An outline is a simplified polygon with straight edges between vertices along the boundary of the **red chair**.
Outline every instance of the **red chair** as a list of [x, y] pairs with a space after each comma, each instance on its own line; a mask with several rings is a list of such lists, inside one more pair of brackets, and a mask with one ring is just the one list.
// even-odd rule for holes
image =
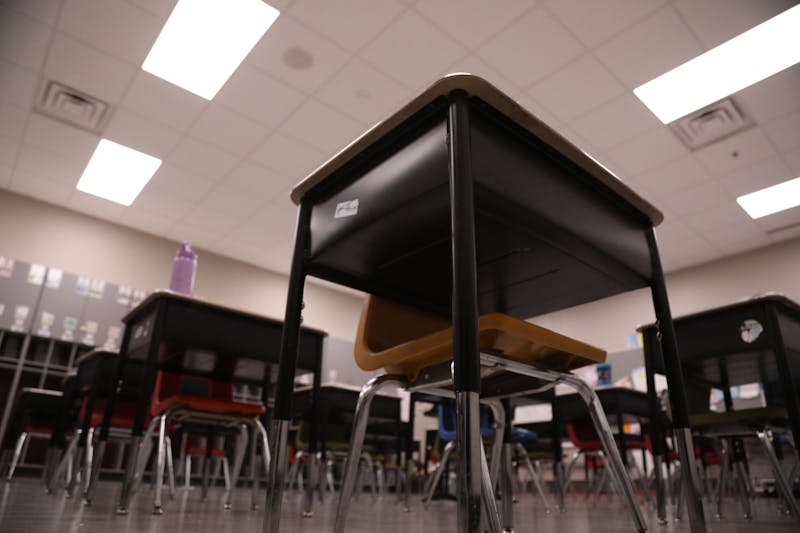
[[[152, 439], [158, 427], [157, 445], [154, 471], [156, 484], [154, 503], [154, 514], [162, 513], [162, 492], [165, 463], [172, 462], [167, 442], [167, 430], [181, 428], [189, 435], [198, 434], [208, 436], [205, 452], [206, 459], [211, 459], [214, 455], [213, 436], [233, 434], [237, 436], [234, 454], [234, 463], [231, 482], [226, 486], [225, 507], [230, 509], [231, 487], [235, 486], [242, 464], [247, 443], [247, 427], [258, 433], [263, 455], [264, 471], [268, 472], [269, 452], [267, 434], [259, 418], [267, 411], [263, 405], [235, 401], [233, 397], [233, 384], [229, 381], [216, 380], [209, 377], [165, 371], [157, 371], [150, 408], [152, 420], [143, 439], [137, 460], [137, 467], [134, 477], [134, 490], [141, 479], [143, 470], [151, 451]], [[204, 464], [203, 487], [203, 498], [207, 494], [210, 460], [206, 460]], [[254, 487], [253, 501], [255, 505], [256, 473], [255, 462], [256, 444], [251, 459], [251, 474], [254, 478]]]

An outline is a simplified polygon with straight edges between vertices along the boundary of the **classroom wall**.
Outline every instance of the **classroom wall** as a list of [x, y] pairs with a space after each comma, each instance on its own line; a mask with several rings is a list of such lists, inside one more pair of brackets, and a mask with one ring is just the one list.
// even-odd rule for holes
[[[78, 274], [150, 290], [167, 287], [169, 281], [172, 262], [178, 243], [5, 191], [0, 189], [0, 255], [58, 268]], [[198, 269], [194, 294], [206, 299], [279, 319], [283, 318], [288, 282], [287, 276], [198, 249]], [[334, 337], [353, 340], [361, 307], [361, 298], [316, 284], [312, 281], [306, 283], [304, 325], [324, 330]]]
[[[794, 239], [760, 249], [668, 274], [666, 278], [672, 313], [675, 317], [726, 304], [767, 292], [781, 293], [800, 302], [800, 239]], [[652, 323], [655, 318], [649, 289], [641, 289], [565, 310], [536, 317], [531, 320], [538, 324], [603, 348], [609, 352], [614, 352], [627, 349], [626, 337], [634, 332], [638, 325]]]

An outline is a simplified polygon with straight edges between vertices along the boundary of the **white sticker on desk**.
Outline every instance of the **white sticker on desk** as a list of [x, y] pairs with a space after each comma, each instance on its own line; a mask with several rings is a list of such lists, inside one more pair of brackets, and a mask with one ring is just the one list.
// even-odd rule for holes
[[336, 208], [334, 218], [341, 218], [353, 216], [357, 214], [359, 205], [359, 200], [357, 199], [339, 203]]
[[740, 332], [742, 340], [746, 343], [753, 343], [760, 335], [763, 331], [763, 326], [757, 320], [747, 319], [740, 326]]

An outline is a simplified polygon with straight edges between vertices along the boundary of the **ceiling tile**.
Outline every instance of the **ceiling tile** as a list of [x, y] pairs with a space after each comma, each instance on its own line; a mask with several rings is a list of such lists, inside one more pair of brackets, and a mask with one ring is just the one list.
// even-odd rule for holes
[[590, 55], [585, 55], [531, 88], [529, 94], [563, 122], [569, 121], [618, 96], [627, 90], [608, 72], [606, 68]]
[[459, 57], [465, 55], [465, 49], [417, 13], [409, 10], [399, 17], [374, 40], [359, 52], [360, 56], [368, 61], [372, 66], [381, 70], [395, 79], [414, 89], [420, 89], [432, 83], [443, 70], [450, 65]]
[[[739, 224], [743, 224], [752, 221], [749, 217], [737, 203], [733, 202], [729, 202], [685, 217], [682, 220], [689, 228], [705, 236], [711, 232]], [[710, 242], [714, 242], [712, 238]]]
[[599, 149], [605, 151], [637, 135], [660, 126], [660, 122], [653, 114], [648, 111], [631, 92], [602, 105], [589, 113], [571, 122], [570, 126], [580, 135]]
[[477, 54], [513, 82], [524, 88], [528, 88], [536, 82], [553, 73], [585, 53], [584, 47], [557, 21], [542, 8], [529, 11], [515, 22], [487, 42], [477, 50]]
[[5, 61], [0, 61], [0, 102], [15, 105], [20, 107], [29, 108], [33, 103], [35, 97], [38, 80], [38, 76], [31, 71]]
[[44, 73], [46, 77], [60, 82], [103, 100], [113, 105], [120, 102], [124, 93], [137, 71], [137, 67], [121, 61], [62, 34], [56, 33], [45, 64]]
[[[284, 14], [279, 17], [253, 49], [246, 62], [307, 93], [313, 93], [340, 68], [348, 58], [348, 54], [336, 44], [300, 24], [289, 15]], [[303, 59], [310, 59], [310, 65], [301, 64]]]
[[121, 0], [104, 0], [100, 2], [93, 0], [65, 0], [58, 27], [62, 32], [108, 54], [137, 66], [141, 65], [160, 32], [164, 23], [160, 18], [146, 12], [141, 9]]
[[16, 140], [6, 137], [0, 136], [0, 167], [6, 168], [10, 168], [14, 166], [20, 146], [20, 145]]
[[165, 189], [160, 183], [154, 183], [154, 180], [148, 183], [131, 205], [138, 213], [152, 215], [157, 219], [164, 219], [169, 220], [173, 223], [186, 215], [195, 206], [195, 201], [184, 196], [169, 189]]
[[658, 127], [621, 144], [607, 152], [607, 157], [621, 168], [625, 174], [637, 175], [682, 157], [688, 156], [689, 152], [680, 141], [679, 142], [667, 127]]
[[56, 22], [62, 0], [37, 0], [33, 1], [27, 0], [0, 0], [0, 6], [24, 15], [36, 21], [50, 26], [54, 26]]
[[252, 151], [254, 147], [265, 139], [269, 132], [267, 128], [242, 116], [219, 104], [212, 102], [206, 109], [189, 132], [192, 136], [224, 149], [232, 153], [242, 156]]
[[247, 64], [242, 64], [219, 92], [215, 100], [237, 111], [241, 114], [264, 125], [269, 128], [275, 128], [289, 116], [306, 98], [302, 92]]
[[605, 0], [601, 2], [588, 2], [584, 0], [547, 0], [546, 8], [580, 40], [588, 47], [593, 47], [598, 45], [637, 22], [641, 20], [664, 4], [666, 0]]
[[155, 235], [160, 236], [166, 235], [175, 223], [174, 219], [168, 217], [164, 217], [153, 213], [138, 210], [132, 205], [126, 209], [118, 221], [119, 223], [129, 227]]
[[2, 163], [0, 163], [0, 187], [5, 188], [10, 188], [13, 172], [13, 167], [9, 165], [5, 165]]
[[47, 54], [51, 32], [50, 28], [14, 11], [0, 7], [0, 57], [20, 66], [36, 70], [41, 67]]
[[[800, 111], [775, 119], [766, 123], [762, 124], [762, 128], [777, 150], [782, 152], [787, 151], [800, 146]], [[800, 91], [800, 86], [797, 87]]]
[[0, 103], [0, 135], [2, 135], [17, 139], [21, 139], [23, 135], [28, 114], [25, 110], [15, 106], [3, 103]]
[[774, 232], [769, 234], [769, 238], [772, 243], [777, 243], [785, 241], [790, 240], [796, 239], [800, 237], [800, 224], [796, 224]]
[[178, 0], [126, 0], [131, 4], [136, 6], [144, 10], [165, 20], [168, 18]]
[[630, 88], [634, 88], [695, 57], [703, 51], [689, 29], [672, 8], [668, 7], [663, 9], [594, 50], [597, 57], [625, 84]]
[[672, 209], [681, 216], [686, 216], [698, 213], [734, 201], [731, 195], [715, 181], [708, 181], [696, 186], [690, 187], [677, 191], [675, 194], [666, 196], [660, 199], [660, 202]]
[[760, 128], [755, 127], [717, 142], [711, 145], [696, 151], [695, 156], [713, 176], [721, 176], [759, 161], [777, 155], [774, 149]]
[[[355, 52], [371, 40], [405, 8], [402, 4], [391, 0], [383, 0], [379, 2], [372, 0], [339, 0], [335, 2], [320, 2], [316, 0], [300, 0], [292, 3], [289, 12], [292, 16], [307, 26], [317, 31], [346, 49]], [[359, 22], [354, 24], [355, 17]]]
[[711, 179], [707, 171], [692, 156], [686, 156], [648, 171], [636, 176], [637, 180], [652, 198], [656, 199], [672, 195], [677, 191], [696, 186]]
[[704, 232], [705, 238], [716, 247], [727, 253], [735, 253], [741, 250], [740, 243], [747, 243], [752, 247], [764, 246], [771, 243], [765, 231], [760, 228], [752, 220], [748, 220], [737, 223], [732, 223], [714, 230]]
[[699, 238], [682, 243], [674, 249], [667, 250], [664, 256], [663, 263], [665, 272], [669, 273], [700, 264], [706, 263], [722, 257], [724, 255], [713, 246], [703, 239]]
[[67, 203], [73, 192], [75, 191], [74, 186], [70, 186], [60, 182], [51, 180], [19, 169], [16, 169], [13, 174], [10, 186], [11, 190], [37, 199], [62, 206]]
[[264, 227], [269, 229], [269, 233], [276, 238], [282, 235], [292, 237], [294, 234], [297, 218], [298, 208], [290, 201], [288, 189], [284, 194], [277, 195], [274, 200], [262, 207], [250, 220], [258, 227]]
[[673, 0], [673, 5], [682, 16], [694, 33], [705, 47], [712, 48], [738, 35], [795, 5], [796, 1], [788, 0], [751, 1], [705, 0], [699, 2], [695, 0]]
[[783, 159], [777, 156], [773, 156], [748, 166], [734, 170], [719, 177], [718, 181], [734, 198], [796, 177]]
[[176, 167], [196, 173], [215, 181], [221, 178], [235, 166], [237, 158], [233, 155], [209, 144], [186, 136], [169, 155], [166, 160]]
[[800, 176], [800, 148], [782, 153], [783, 158], [787, 163], [795, 176]]
[[32, 112], [29, 119], [25, 137], [26, 142], [50, 152], [78, 162], [87, 163], [96, 148], [99, 141], [99, 137], [84, 131]]
[[153, 186], [157, 188], [169, 191], [185, 199], [196, 201], [205, 196], [212, 187], [214, 183], [211, 179], [201, 174], [178, 168], [166, 161], [158, 170], [151, 180], [146, 190]]
[[291, 266], [292, 249], [291, 245], [282, 241], [279, 243], [272, 243], [267, 251], [263, 252], [259, 252], [249, 261], [257, 266], [277, 273], [288, 274]]
[[187, 131], [209, 102], [204, 99], [141, 70], [134, 78], [122, 102], [122, 107], [130, 110], [138, 114], [180, 131]]
[[742, 90], [735, 94], [735, 100], [744, 107], [745, 114], [759, 123], [764, 123], [770, 120], [800, 109], [800, 100], [797, 96], [800, 91], [800, 64], [797, 64]]
[[502, 8], [498, 8], [497, 4], [483, 0], [419, 0], [413, 8], [469, 49], [474, 49], [510, 24], [535, 3], [528, 0], [507, 0], [502, 3]]
[[358, 58], [354, 58], [317, 92], [316, 97], [323, 102], [327, 104], [365, 124], [373, 124], [387, 117], [413, 96], [411, 91]]
[[281, 131], [296, 138], [304, 141], [328, 154], [333, 155], [363, 133], [368, 128], [364, 124], [349, 118], [314, 99], [309, 99], [282, 125]]
[[162, 159], [176, 146], [182, 136], [180, 132], [164, 126], [150, 119], [142, 117], [122, 108], [116, 110], [105, 129], [103, 137], [137, 150]]
[[516, 101], [516, 102], [537, 119], [545, 124], [561, 133], [559, 125], [560, 121], [543, 105], [536, 100], [523, 93], [519, 93], [511, 97]]
[[294, 183], [293, 181], [268, 169], [261, 165], [247, 161], [243, 161], [220, 182], [221, 184], [228, 185], [247, 192], [255, 198], [264, 199], [270, 199]]
[[228, 236], [220, 239], [209, 246], [210, 250], [221, 255], [241, 261], [248, 262], [260, 251], [248, 243], [243, 243], [231, 238]]
[[232, 230], [226, 237], [237, 241], [241, 243], [246, 243], [257, 251], [263, 251], [267, 249], [266, 245], [276, 239], [276, 229], [270, 221], [266, 220], [263, 217], [257, 216], [248, 219]]
[[286, 136], [280, 133], [276, 133], [271, 136], [259, 147], [250, 156], [253, 160], [275, 171], [284, 176], [291, 182], [299, 182], [325, 161], [326, 156], [323, 152], [304, 143]]
[[88, 157], [85, 161], [78, 161], [61, 156], [29, 144], [23, 144], [19, 151], [16, 168], [31, 174], [67, 185], [74, 189], [88, 161]]
[[125, 207], [119, 204], [76, 190], [74, 190], [72, 195], [66, 205], [70, 209], [99, 218], [110, 221], [116, 221], [124, 213]]
[[659, 248], [665, 245], [679, 243], [685, 240], [697, 237], [697, 234], [682, 221], [675, 218], [667, 218], [656, 228], [657, 240]]
[[759, 249], [769, 245], [773, 242], [770, 238], [762, 235], [752, 235], [749, 237], [740, 236], [738, 238], [725, 242], [717, 242], [713, 245], [718, 249], [726, 256], [734, 255]]
[[783, 237], [779, 234], [792, 229], [797, 226], [800, 226], [800, 207], [795, 207], [790, 209], [784, 210], [755, 220], [754, 222], [765, 231], [769, 233], [771, 239], [776, 237], [782, 239]]
[[232, 216], [240, 220], [253, 214], [265, 202], [262, 198], [247, 191], [242, 189], [237, 189], [229, 185], [225, 184], [215, 186], [206, 197], [198, 206], [205, 207], [211, 210]]

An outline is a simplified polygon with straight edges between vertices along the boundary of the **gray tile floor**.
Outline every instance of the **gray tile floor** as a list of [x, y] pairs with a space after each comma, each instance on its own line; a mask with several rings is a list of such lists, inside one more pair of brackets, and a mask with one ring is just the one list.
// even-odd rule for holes
[[[163, 515], [155, 516], [150, 513], [152, 493], [146, 487], [134, 498], [130, 515], [117, 517], [112, 510], [119, 493], [119, 482], [100, 482], [94, 507], [84, 507], [79, 500], [69, 499], [62, 495], [46, 495], [38, 479], [19, 477], [9, 483], [0, 480], [0, 532], [124, 532], [228, 532], [232, 533], [261, 532], [264, 511], [249, 511], [249, 490], [241, 489], [236, 492], [233, 511], [223, 511], [221, 507], [222, 489], [212, 491], [207, 502], [201, 502], [199, 490], [179, 491], [176, 500], [166, 502]], [[618, 500], [603, 498], [593, 509], [582, 495], [571, 496], [566, 514], [546, 514], [538, 501], [526, 493], [515, 506], [518, 532], [562, 531], [572, 533], [591, 531], [609, 533], [633, 531], [632, 521]], [[426, 511], [416, 498], [409, 513], [404, 513], [392, 495], [382, 496], [375, 503], [367, 493], [353, 502], [347, 530], [353, 532], [404, 533], [422, 531], [455, 531], [455, 503], [451, 501], [434, 501]], [[755, 519], [749, 523], [739, 519], [738, 507], [730, 500], [725, 520], [709, 519], [709, 532], [732, 533], [757, 531], [761, 533], [800, 532], [797, 523], [778, 514], [774, 500], [755, 500]], [[288, 492], [283, 511], [282, 532], [314, 532], [331, 530], [335, 511], [335, 498], [328, 496], [323, 504], [316, 503], [314, 516], [308, 520], [300, 517], [300, 495], [296, 492]], [[653, 533], [689, 532], [688, 523], [661, 525], [656, 524], [654, 511], [649, 507], [644, 511]]]

